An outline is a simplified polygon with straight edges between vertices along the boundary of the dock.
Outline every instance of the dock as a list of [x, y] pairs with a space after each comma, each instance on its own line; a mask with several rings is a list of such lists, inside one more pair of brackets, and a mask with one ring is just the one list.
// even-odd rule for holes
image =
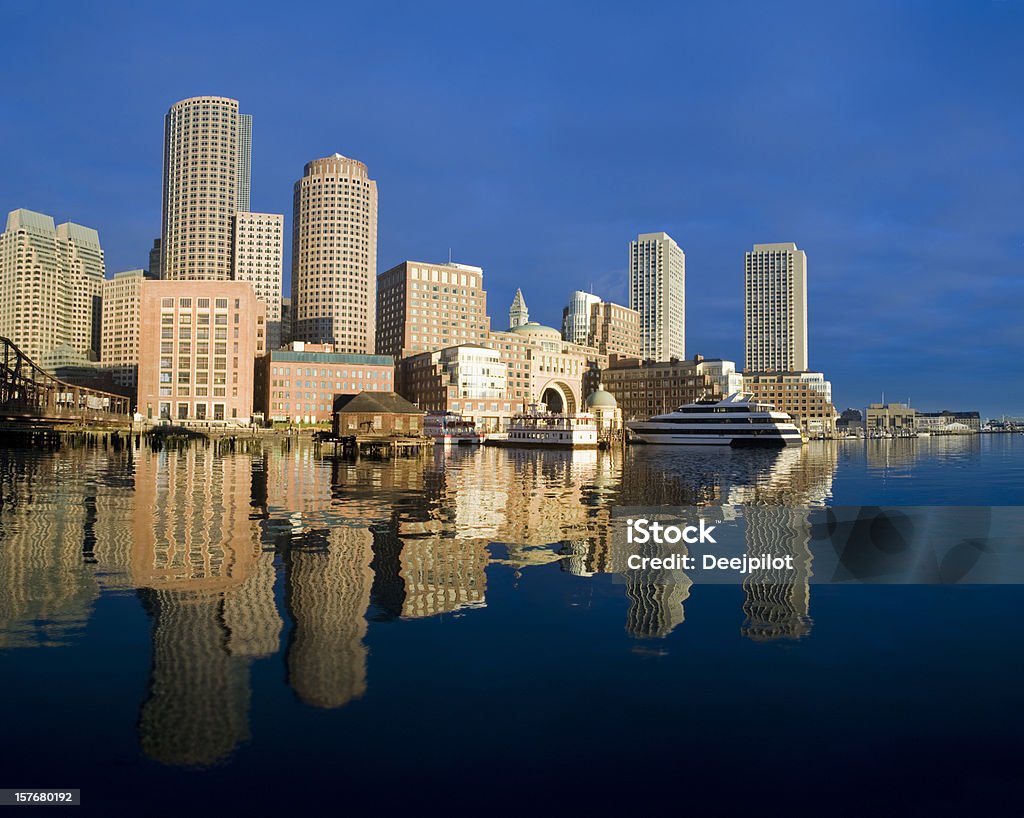
[[433, 450], [434, 440], [428, 437], [418, 437], [364, 434], [336, 437], [326, 434], [314, 435], [314, 441], [321, 451], [331, 456], [350, 458], [367, 457], [377, 459], [387, 459], [397, 457], [414, 457]]

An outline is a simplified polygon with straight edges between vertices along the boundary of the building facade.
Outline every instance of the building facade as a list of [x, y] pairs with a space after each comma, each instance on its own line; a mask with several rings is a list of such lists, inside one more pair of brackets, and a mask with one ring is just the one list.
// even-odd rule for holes
[[293, 338], [302, 341], [331, 344], [340, 354], [373, 354], [375, 347], [377, 229], [377, 188], [364, 163], [336, 154], [305, 164], [303, 177], [295, 183], [293, 200], [292, 279]]
[[624, 420], [645, 420], [656, 415], [669, 412], [684, 404], [692, 402], [702, 397], [721, 398], [722, 394], [721, 386], [711, 372], [702, 366], [703, 359], [697, 356], [691, 360], [674, 360], [662, 362], [649, 360], [614, 358], [601, 374], [604, 389], [614, 396]]
[[780, 372], [758, 373], [743, 372], [743, 391], [751, 393], [755, 399], [771, 403], [778, 410], [788, 413], [804, 434], [814, 438], [830, 438], [835, 436], [838, 414], [831, 401], [831, 384], [822, 373], [806, 372]]
[[56, 226], [50, 216], [19, 208], [9, 213], [5, 232], [0, 235], [0, 334], [8, 338], [36, 363], [48, 371], [98, 360], [101, 341], [101, 303], [104, 274], [104, 256], [96, 230], [69, 222]]
[[685, 255], [674, 240], [664, 231], [639, 235], [630, 245], [630, 308], [640, 313], [640, 336], [641, 358], [657, 361], [668, 361], [674, 358], [682, 360], [685, 356]]
[[915, 419], [915, 429], [919, 431], [941, 431], [946, 428], [959, 424], [974, 432], [981, 432], [981, 422], [980, 413], [976, 411], [967, 411], [955, 412], [948, 410], [938, 412], [916, 412]]
[[806, 254], [793, 243], [755, 244], [745, 255], [745, 342], [746, 356], [745, 371], [766, 372], [779, 371], [792, 372], [808, 370], [807, 321], [807, 271]]
[[331, 421], [334, 397], [338, 395], [353, 395], [362, 392], [392, 392], [395, 388], [395, 369], [393, 359], [389, 356], [337, 353], [331, 346], [293, 342], [288, 348], [272, 350], [256, 362], [254, 389], [254, 408], [266, 421], [305, 424], [327, 423]]
[[400, 358], [466, 343], [481, 342], [486, 338], [490, 328], [483, 279], [483, 271], [481, 267], [452, 263], [439, 265], [413, 261], [406, 261], [380, 274], [377, 283], [376, 323], [376, 353]]
[[102, 299], [102, 337], [100, 361], [103, 367], [110, 370], [115, 384], [134, 390], [137, 386], [142, 286], [147, 277], [145, 271], [138, 269], [115, 273], [113, 277], [103, 282]]
[[247, 281], [252, 285], [257, 299], [266, 305], [267, 333], [267, 347], [271, 350], [278, 349], [282, 343], [282, 281], [283, 215], [262, 213], [240, 212], [235, 215], [233, 226], [233, 278], [238, 281]]
[[601, 370], [607, 366], [608, 358], [593, 348], [572, 344], [563, 340], [559, 330], [532, 321], [501, 332], [491, 332], [483, 345], [499, 352], [506, 366], [507, 380], [507, 393], [513, 412], [521, 411], [533, 404], [544, 404], [550, 411], [574, 414], [583, 410], [585, 396], [597, 387]]
[[640, 333], [640, 314], [635, 310], [610, 302], [599, 302], [592, 305], [588, 337], [584, 344], [597, 349], [602, 355], [610, 356], [615, 355], [634, 358], [641, 358]]
[[183, 100], [172, 105], [165, 118], [160, 278], [175, 280], [228, 280], [232, 274], [232, 224], [235, 213], [249, 210], [251, 117], [240, 114], [238, 100], [221, 97], [203, 96]]
[[588, 345], [591, 334], [592, 307], [601, 303], [600, 297], [584, 291], [576, 290], [572, 295], [568, 304], [563, 310], [562, 336], [564, 340], [579, 345]]
[[869, 433], [873, 432], [898, 431], [913, 431], [916, 423], [916, 410], [904, 403], [873, 403], [868, 406], [865, 415], [865, 430]]
[[142, 283], [138, 383], [138, 410], [148, 422], [167, 420], [180, 424], [225, 423], [247, 425], [252, 417], [254, 360], [266, 352], [265, 306], [257, 300], [250, 283], [229, 281], [163, 281], [146, 281]]
[[463, 344], [432, 352], [426, 352], [404, 358], [398, 366], [399, 391], [402, 396], [427, 412], [453, 412], [475, 421], [477, 430], [490, 431], [504, 429], [517, 406], [508, 396], [507, 366], [498, 350], [476, 344]]

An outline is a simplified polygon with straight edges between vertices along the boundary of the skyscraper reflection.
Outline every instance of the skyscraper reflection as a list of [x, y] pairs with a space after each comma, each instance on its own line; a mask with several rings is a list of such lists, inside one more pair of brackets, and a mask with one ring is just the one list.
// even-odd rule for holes
[[141, 452], [135, 462], [135, 500], [139, 512], [134, 519], [131, 567], [132, 580], [153, 622], [153, 649], [149, 688], [139, 718], [140, 741], [145, 754], [165, 764], [199, 766], [215, 763], [248, 738], [249, 664], [253, 658], [277, 652], [282, 624], [273, 596], [274, 577], [273, 554], [261, 550], [259, 524], [250, 514], [253, 462], [247, 455], [216, 456], [210, 448], [195, 447], [157, 454]]
[[369, 606], [372, 583], [373, 536], [367, 527], [339, 524], [328, 531], [326, 548], [318, 549], [295, 547], [289, 549], [285, 559], [285, 603], [293, 624], [286, 657], [289, 684], [301, 702], [323, 708], [339, 708], [366, 691], [367, 649], [363, 642], [367, 629], [366, 613]]

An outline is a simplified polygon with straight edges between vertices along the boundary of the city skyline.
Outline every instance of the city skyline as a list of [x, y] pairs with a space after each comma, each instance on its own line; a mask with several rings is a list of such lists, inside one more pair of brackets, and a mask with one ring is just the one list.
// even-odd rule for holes
[[[285, 214], [285, 232], [291, 230], [290, 188], [306, 162], [336, 152], [364, 161], [381, 187], [378, 272], [409, 258], [452, 259], [487, 269], [495, 306], [507, 304], [521, 286], [534, 320], [557, 327], [564, 299], [574, 288], [593, 291], [605, 300], [627, 304], [628, 242], [640, 232], [667, 231], [687, 255], [687, 352], [743, 361], [743, 253], [757, 242], [794, 242], [812, 258], [808, 285], [810, 363], [835, 383], [837, 408], [862, 406], [882, 391], [936, 410], [956, 401], [949, 391], [951, 372], [964, 373], [973, 403], [986, 414], [1020, 413], [1021, 389], [1016, 351], [1024, 343], [1016, 318], [1024, 286], [1016, 274], [1024, 258], [1017, 215], [1020, 211], [1019, 112], [999, 102], [1014, 95], [1024, 74], [1014, 45], [1024, 19], [1013, 3], [965, 9], [879, 6], [771, 15], [752, 6], [737, 23], [737, 43], [687, 56], [648, 56], [634, 67], [608, 56], [589, 61], [587, 77], [574, 67], [580, 49], [556, 36], [512, 26], [536, 59], [525, 67], [504, 64], [498, 56], [512, 34], [483, 33], [486, 20], [466, 20], [455, 33], [478, 32], [484, 47], [473, 47], [462, 66], [373, 54], [370, 43], [358, 46], [366, 72], [345, 79], [332, 106], [303, 104], [302, 73], [337, 65], [337, 57], [284, 49], [258, 83], [235, 58], [246, 37], [213, 58], [204, 49], [214, 32], [190, 35], [199, 59], [163, 80], [160, 68], [173, 58], [131, 51], [136, 69], [115, 77], [97, 71], [73, 33], [84, 24], [116, 52], [111, 40], [160, 19], [171, 35], [189, 20], [155, 16], [117, 25], [116, 14], [72, 9], [51, 30], [54, 61], [17, 85], [5, 101], [5, 203], [70, 220], [98, 230], [108, 273], [146, 266], [146, 253], [159, 230], [161, 120], [171, 104], [202, 93], [238, 99], [253, 121], [252, 210]], [[33, 100], [71, 64], [106, 100], [102, 112], [73, 99], [56, 130]], [[679, 100], [672, 127], [696, 116], [693, 126], [640, 140], [626, 127], [630, 114], [671, 91]], [[742, 46], [743, 36], [772, 36], [800, 19], [806, 54], [790, 54], [769, 67]], [[440, 33], [452, 18], [412, 13], [390, 31], [396, 43], [408, 44], [423, 33]], [[681, 26], [714, 27], [727, 21], [713, 10], [661, 14]], [[286, 42], [301, 22], [282, 14], [274, 26], [260, 24], [259, 43]], [[599, 6], [585, 23], [587, 37], [612, 38], [616, 16]], [[647, 34], [661, 41], [659, 15], [647, 11], [636, 21], [638, 42]], [[709, 80], [696, 86], [678, 84], [705, 60], [712, 67]], [[36, 44], [30, 35], [0, 59], [24, 60]], [[982, 54], [968, 61], [951, 43], [985, 42]], [[807, 111], [800, 128], [756, 128]], [[627, 156], [628, 172], [605, 174], [609, 156]], [[358, 12], [359, 24], [372, 29], [385, 23], [371, 12]], [[290, 249], [286, 242], [284, 292], [289, 293]], [[567, 11], [554, 12], [555, 31], [568, 24]]]

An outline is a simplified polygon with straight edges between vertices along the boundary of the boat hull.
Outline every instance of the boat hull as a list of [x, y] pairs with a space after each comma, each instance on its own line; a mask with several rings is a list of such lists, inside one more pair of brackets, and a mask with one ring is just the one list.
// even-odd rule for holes
[[633, 431], [630, 442], [654, 445], [677, 445], [730, 448], [781, 448], [801, 446], [803, 442], [801, 437], [764, 436], [745, 438], [732, 438], [721, 436], [678, 435], [672, 434], [655, 434]]

